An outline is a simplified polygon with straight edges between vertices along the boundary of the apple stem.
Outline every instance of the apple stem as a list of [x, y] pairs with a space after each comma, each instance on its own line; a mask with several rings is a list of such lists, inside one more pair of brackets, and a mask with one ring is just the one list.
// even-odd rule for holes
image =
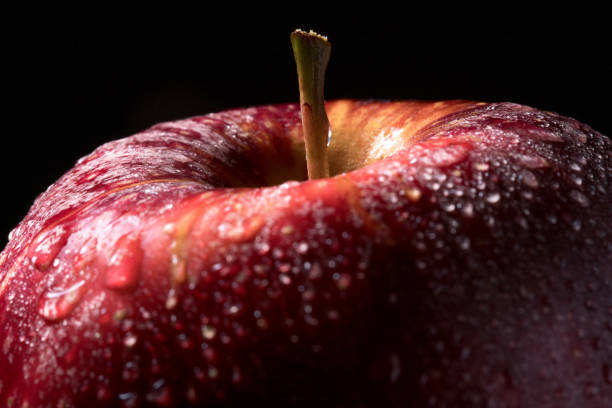
[[327, 154], [327, 148], [330, 129], [329, 122], [325, 111], [324, 98], [324, 80], [325, 72], [330, 56], [331, 46], [327, 38], [312, 31], [308, 33], [298, 29], [291, 34], [291, 41], [298, 72], [303, 135], [304, 134], [308, 174], [309, 180], [329, 177], [329, 164]]

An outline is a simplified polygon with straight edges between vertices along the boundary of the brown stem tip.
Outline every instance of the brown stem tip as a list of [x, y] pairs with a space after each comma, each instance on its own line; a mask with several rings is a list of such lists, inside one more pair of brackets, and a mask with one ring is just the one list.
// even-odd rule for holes
[[329, 177], [329, 164], [327, 154], [327, 147], [330, 130], [329, 123], [325, 110], [324, 101], [324, 80], [325, 72], [330, 56], [331, 46], [327, 38], [312, 31], [306, 32], [298, 29], [291, 34], [291, 41], [296, 62], [299, 82], [300, 100], [302, 119], [303, 132], [305, 140], [306, 156], [309, 179], [313, 179]]

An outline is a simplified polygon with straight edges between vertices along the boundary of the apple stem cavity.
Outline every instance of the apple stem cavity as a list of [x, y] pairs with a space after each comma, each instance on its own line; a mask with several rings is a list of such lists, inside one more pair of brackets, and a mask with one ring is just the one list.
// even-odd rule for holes
[[327, 38], [312, 31], [306, 32], [298, 29], [291, 34], [291, 41], [298, 72], [302, 126], [304, 135], [308, 176], [310, 180], [329, 177], [329, 165], [327, 153], [327, 148], [330, 131], [329, 121], [326, 114], [324, 102], [324, 80], [325, 72], [330, 56], [331, 46]]

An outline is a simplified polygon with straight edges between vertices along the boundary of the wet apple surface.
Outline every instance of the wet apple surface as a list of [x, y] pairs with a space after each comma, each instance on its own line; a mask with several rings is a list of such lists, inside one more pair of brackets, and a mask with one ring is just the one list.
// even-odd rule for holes
[[37, 199], [0, 256], [0, 402], [8, 406], [211, 406], [243, 403], [294, 406], [607, 406], [612, 403], [611, 218], [612, 147], [609, 139], [575, 120], [513, 103], [328, 101], [326, 105], [333, 134], [329, 149], [331, 178], [307, 181], [299, 104], [289, 104], [228, 111], [155, 126], [139, 134], [104, 145], [85, 158]]

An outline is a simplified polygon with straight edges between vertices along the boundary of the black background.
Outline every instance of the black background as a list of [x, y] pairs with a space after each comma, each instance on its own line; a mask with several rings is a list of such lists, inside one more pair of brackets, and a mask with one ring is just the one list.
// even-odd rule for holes
[[[313, 29], [329, 37], [333, 49], [326, 82], [326, 98], [437, 99], [466, 99], [517, 102], [574, 117], [611, 136], [609, 93], [611, 89], [610, 34], [603, 10], [577, 10], [573, 3], [567, 9], [533, 10], [533, 5], [503, 4], [496, 10], [484, 8], [446, 10], [442, 3], [429, 10], [417, 10], [411, 3], [406, 10], [384, 9], [383, 4], [363, 3], [362, 9], [331, 16], [325, 8], [301, 12], [261, 7], [248, 12], [237, 6], [224, 11], [160, 10], [154, 15], [125, 15], [122, 10], [106, 13], [70, 10], [70, 17], [62, 20], [43, 14], [35, 19], [31, 13], [5, 14], [2, 32], [2, 131], [0, 247], [5, 245], [7, 234], [26, 213], [34, 198], [83, 156], [102, 143], [134, 133], [158, 122], [235, 107], [294, 101], [298, 99], [297, 80], [288, 35], [294, 28]], [[315, 6], [292, 3], [303, 8]]]

